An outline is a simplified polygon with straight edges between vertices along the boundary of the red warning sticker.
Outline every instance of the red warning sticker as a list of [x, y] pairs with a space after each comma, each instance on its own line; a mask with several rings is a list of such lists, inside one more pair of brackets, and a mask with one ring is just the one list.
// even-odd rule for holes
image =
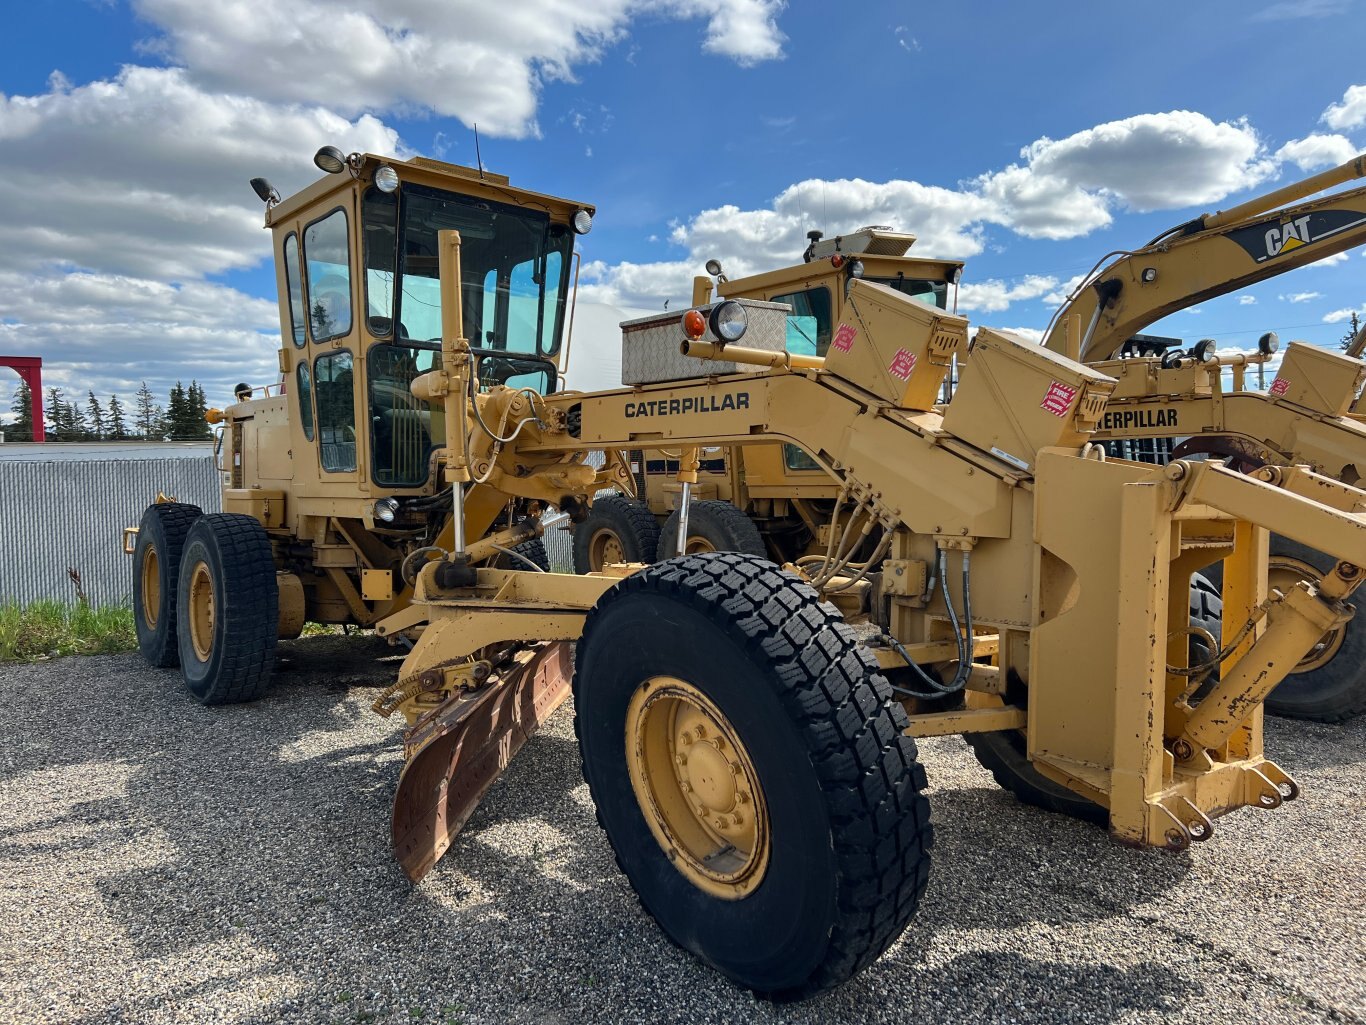
[[889, 372], [894, 376], [907, 381], [915, 368], [916, 358], [915, 354], [902, 347], [895, 355], [888, 368]]
[[1066, 416], [1077, 393], [1077, 389], [1059, 382], [1052, 382], [1049, 387], [1042, 403], [1041, 408], [1058, 417]]
[[1287, 393], [1290, 385], [1290, 381], [1277, 377], [1270, 386], [1269, 393], [1274, 396], [1282, 396]]
[[849, 352], [857, 335], [857, 329], [850, 324], [840, 324], [831, 341], [831, 346], [838, 351]]

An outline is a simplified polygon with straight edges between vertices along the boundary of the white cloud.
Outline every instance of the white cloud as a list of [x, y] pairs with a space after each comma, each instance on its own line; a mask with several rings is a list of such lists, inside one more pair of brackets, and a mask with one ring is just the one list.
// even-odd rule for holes
[[1066, 302], [1071, 294], [1084, 279], [1084, 275], [1077, 274], [1070, 277], [1057, 288], [1043, 297], [1043, 302], [1047, 305], [1056, 307]]
[[959, 308], [965, 310], [976, 310], [984, 312], [998, 312], [1007, 309], [1012, 302], [1034, 299], [1049, 293], [1058, 286], [1057, 278], [1049, 276], [1029, 275], [1012, 284], [999, 280], [992, 279], [980, 282], [965, 282], [959, 288]]
[[1336, 265], [1345, 262], [1350, 258], [1348, 252], [1339, 252], [1320, 259], [1306, 266], [1319, 268]]
[[1028, 327], [1012, 327], [999, 329], [1014, 333], [1022, 337], [1027, 341], [1036, 344], [1041, 343], [1043, 339], [1043, 329]]
[[200, 90], [182, 70], [127, 67], [116, 78], [74, 88], [62, 79], [46, 95], [0, 97], [0, 280], [0, 350], [43, 355], [45, 383], [129, 395], [142, 378], [160, 395], [176, 377], [197, 377], [221, 396], [238, 378], [261, 382], [275, 378], [273, 351], [279, 344], [277, 305], [202, 279], [207, 275], [248, 268], [270, 257], [270, 235], [262, 226], [264, 208], [247, 184], [250, 177], [264, 174], [286, 195], [319, 176], [308, 157], [322, 143], [390, 153], [403, 150], [396, 133], [371, 116], [351, 122], [322, 108], [273, 104]]
[[[44, 356], [44, 385], [63, 387], [69, 394], [93, 388], [102, 401], [113, 391], [127, 401], [144, 379], [163, 404], [171, 382], [195, 378], [204, 384], [211, 404], [230, 401], [231, 386], [241, 379], [261, 384], [276, 377], [274, 352], [279, 344], [278, 308], [274, 301], [252, 298], [232, 288], [200, 281], [174, 285], [142, 278], [82, 272], [58, 273], [37, 277], [19, 272], [0, 270], [0, 351]], [[6, 407], [9, 392], [0, 387], [0, 406]]]
[[1341, 102], [1330, 105], [1321, 116], [1321, 121], [1330, 127], [1338, 130], [1354, 128], [1366, 124], [1366, 85], [1353, 85], [1347, 89]]
[[1324, 315], [1321, 320], [1325, 323], [1338, 323], [1350, 320], [1354, 313], [1359, 317], [1366, 316], [1366, 309], [1345, 308], [1336, 310]]
[[1294, 162], [1303, 172], [1325, 167], [1337, 166], [1352, 159], [1358, 155], [1357, 147], [1341, 134], [1312, 134], [1304, 138], [1290, 141], [1277, 150], [1275, 156], [1276, 160]]
[[[688, 221], [673, 223], [670, 240], [688, 253], [689, 259], [654, 265], [628, 264], [601, 268], [592, 288], [600, 302], [643, 302], [688, 296], [690, 277], [705, 259], [719, 258], [733, 278], [795, 262], [805, 247], [805, 231], [817, 225], [829, 235], [848, 232], [868, 224], [886, 224], [918, 234], [917, 253], [943, 258], [967, 258], [984, 251], [986, 226], [1001, 225], [1030, 238], [1064, 239], [1085, 235], [1112, 222], [1111, 205], [1118, 203], [1142, 210], [1180, 207], [1216, 201], [1274, 174], [1275, 167], [1254, 130], [1243, 121], [1216, 123], [1199, 113], [1176, 111], [1110, 122], [1056, 141], [1043, 137], [1021, 151], [1025, 162], [981, 175], [954, 189], [901, 179], [875, 183], [864, 179], [808, 180], [786, 187], [766, 209], [744, 209], [732, 204], [704, 210]], [[1056, 279], [1032, 276], [1030, 285], [987, 282], [964, 285], [960, 303], [991, 312], [1007, 309], [1012, 301], [1042, 297], [1056, 306], [1080, 278], [1059, 288]], [[821, 222], [812, 225], [815, 210], [821, 210]]]
[[1238, 297], [1238, 304], [1244, 306], [1256, 305], [1257, 301], [1255, 295], [1245, 294]]
[[1144, 114], [1086, 129], [1059, 141], [1043, 137], [1022, 150], [1032, 175], [1053, 178], [1073, 188], [1112, 196], [1138, 211], [1176, 208], [1218, 201], [1231, 193], [1256, 185], [1274, 174], [1275, 162], [1266, 158], [1258, 135], [1245, 120], [1216, 123], [1201, 113], [1180, 110], [1164, 113]]
[[322, 108], [267, 104], [254, 99], [202, 92], [182, 70], [124, 67], [115, 79], [30, 97], [0, 95], [0, 261], [0, 268], [27, 269], [63, 264], [168, 280], [183, 280], [254, 264], [269, 254], [269, 234], [262, 229], [263, 207], [247, 185], [249, 177], [265, 175], [286, 195], [319, 176], [308, 158], [319, 145], [331, 142], [346, 148], [391, 152], [402, 149], [396, 133], [369, 115], [350, 122]]
[[787, 7], [786, 0], [656, 0], [652, 5], [678, 17], [706, 17], [708, 21], [704, 51], [732, 59], [743, 67], [783, 57], [782, 44], [785, 38], [777, 26], [777, 16]]
[[1323, 297], [1321, 292], [1314, 291], [1289, 294], [1283, 294], [1277, 297], [1283, 301], [1295, 304], [1309, 302]]
[[165, 32], [155, 46], [212, 88], [252, 95], [271, 101], [325, 104], [346, 114], [407, 107], [456, 118], [489, 134], [519, 138], [539, 135], [536, 116], [541, 86], [548, 80], [574, 80], [574, 68], [599, 60], [606, 48], [623, 38], [633, 17], [647, 13], [678, 19], [707, 19], [703, 49], [746, 65], [781, 57], [783, 37], [775, 21], [785, 5], [775, 0], [598, 0], [592, 3], [534, 0], [491, 5], [480, 0], [446, 0], [437, 4], [412, 0], [303, 0], [263, 5], [244, 0], [136, 0], [136, 11]]

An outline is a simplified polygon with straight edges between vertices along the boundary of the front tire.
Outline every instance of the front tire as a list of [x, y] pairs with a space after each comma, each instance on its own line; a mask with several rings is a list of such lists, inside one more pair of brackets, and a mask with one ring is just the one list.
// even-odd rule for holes
[[146, 509], [140, 521], [133, 557], [133, 606], [135, 627], [139, 650], [146, 662], [153, 667], [170, 667], [179, 663], [176, 616], [180, 561], [186, 537], [192, 525], [202, 514], [200, 507], [178, 503], [156, 503]]
[[259, 521], [243, 514], [212, 514], [199, 517], [186, 538], [180, 566], [177, 621], [180, 662], [184, 680], [192, 695], [203, 704], [212, 705], [252, 701], [263, 695], [269, 686], [278, 631], [278, 587], [270, 540]]
[[872, 659], [837, 613], [807, 585], [763, 560], [732, 552], [677, 558], [628, 577], [601, 598], [585, 621], [575, 672], [576, 724], [586, 779], [618, 861], [646, 908], [671, 938], [738, 983], [772, 999], [800, 999], [844, 982], [885, 951], [912, 918], [928, 878], [932, 829], [914, 742], [902, 733], [907, 721]]

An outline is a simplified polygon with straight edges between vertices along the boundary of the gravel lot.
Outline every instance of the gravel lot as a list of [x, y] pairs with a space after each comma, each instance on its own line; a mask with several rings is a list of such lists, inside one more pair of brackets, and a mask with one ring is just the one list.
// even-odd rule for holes
[[1339, 728], [1269, 721], [1268, 751], [1301, 782], [1305, 796], [1272, 814], [1246, 810], [1220, 821], [1216, 839], [1184, 855], [1124, 848], [1093, 827], [1023, 808], [994, 786], [957, 738], [922, 743], [938, 832], [935, 872], [919, 917], [881, 962], [832, 995], [797, 1006], [758, 1003], [672, 946], [639, 908], [595, 824], [566, 709], [522, 752], [434, 873], [414, 889], [391, 860], [388, 810], [401, 765], [396, 729], [367, 708], [395, 667], [370, 640], [321, 637], [281, 645], [286, 662], [271, 697], [255, 705], [210, 710], [191, 703], [174, 671], [150, 671], [134, 656], [106, 656], [0, 669], [0, 1020], [8, 1022], [826, 1022], [847, 1025], [868, 1022], [1366, 1022], [1366, 721]]

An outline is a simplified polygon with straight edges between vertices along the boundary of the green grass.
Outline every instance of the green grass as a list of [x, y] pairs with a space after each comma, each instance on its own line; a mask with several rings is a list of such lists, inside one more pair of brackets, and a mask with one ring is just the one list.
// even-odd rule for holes
[[48, 600], [22, 606], [14, 602], [0, 603], [0, 662], [17, 661], [32, 661], [48, 657], [112, 653], [133, 650], [138, 646], [130, 607], [110, 606], [95, 608], [82, 604], [74, 605]]

